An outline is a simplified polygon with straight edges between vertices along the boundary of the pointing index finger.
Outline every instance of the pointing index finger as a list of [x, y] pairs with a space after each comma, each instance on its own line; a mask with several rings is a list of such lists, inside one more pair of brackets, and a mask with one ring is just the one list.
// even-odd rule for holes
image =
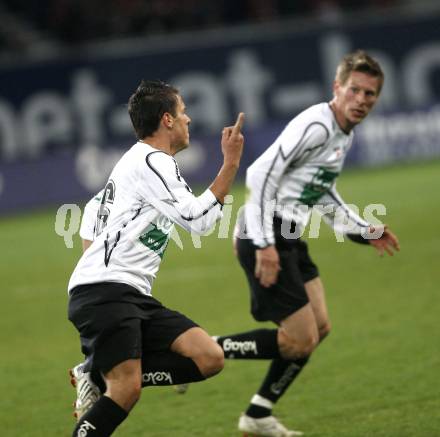
[[244, 113], [242, 112], [241, 111], [238, 115], [236, 122], [233, 128], [234, 132], [240, 132], [243, 126], [244, 120]]

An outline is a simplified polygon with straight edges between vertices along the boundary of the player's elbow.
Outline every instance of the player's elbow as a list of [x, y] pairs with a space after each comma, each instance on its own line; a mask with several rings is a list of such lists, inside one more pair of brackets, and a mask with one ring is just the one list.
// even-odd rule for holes
[[209, 235], [213, 230], [215, 226], [216, 222], [217, 221], [215, 221], [202, 220], [192, 221], [189, 227], [189, 231], [193, 234], [201, 236], [204, 235]]

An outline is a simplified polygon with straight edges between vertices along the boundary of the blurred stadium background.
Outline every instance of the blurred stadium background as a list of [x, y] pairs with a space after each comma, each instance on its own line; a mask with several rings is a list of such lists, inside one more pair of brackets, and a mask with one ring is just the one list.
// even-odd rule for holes
[[[66, 284], [81, 250], [78, 236], [69, 250], [54, 229], [56, 211], [62, 203], [82, 203], [102, 187], [118, 157], [135, 141], [126, 110], [127, 99], [142, 78], [160, 78], [180, 87], [192, 118], [192, 146], [178, 157], [185, 177], [196, 188], [211, 181], [221, 161], [219, 138], [222, 127], [232, 122], [238, 111], [246, 112], [246, 149], [241, 172], [274, 139], [287, 120], [307, 106], [329, 98], [335, 65], [346, 52], [362, 47], [378, 58], [385, 69], [386, 81], [378, 108], [356, 131], [356, 139], [338, 187], [345, 198], [362, 208], [369, 203], [384, 203], [387, 208], [386, 220], [400, 236], [403, 251], [393, 259], [377, 260], [372, 251], [350, 244], [337, 244], [330, 231], [323, 232], [319, 241], [309, 241], [327, 287], [334, 329], [296, 385], [281, 402], [277, 411], [286, 424], [306, 430], [308, 436], [353, 437], [440, 437], [439, 271], [440, 159], [440, 3], [436, 0], [225, 0], [216, 2], [189, 0], [48, 0], [44, 1], [6, 0], [0, 1], [0, 215], [2, 308], [0, 322], [0, 427], [2, 436], [59, 436], [71, 433], [70, 404], [75, 395], [67, 385], [67, 368], [81, 359], [75, 331], [66, 320]], [[201, 251], [188, 240], [184, 238], [185, 257], [175, 245], [169, 248], [155, 288], [155, 297], [191, 316], [214, 335], [255, 326], [248, 313], [246, 282], [232, 254], [229, 242], [214, 235], [204, 238]], [[168, 389], [148, 390], [128, 422], [115, 435], [134, 436], [234, 436], [237, 417], [258, 385], [266, 363], [229, 362], [224, 372], [213, 380], [193, 386], [186, 396], [177, 396]], [[233, 211], [243, 202], [243, 188], [237, 184]]]

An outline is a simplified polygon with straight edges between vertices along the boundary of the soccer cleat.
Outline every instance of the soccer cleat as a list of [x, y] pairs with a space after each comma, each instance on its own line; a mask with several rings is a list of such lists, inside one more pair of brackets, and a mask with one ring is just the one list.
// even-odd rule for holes
[[239, 420], [238, 427], [239, 431], [243, 432], [243, 437], [290, 437], [303, 435], [304, 434], [300, 431], [289, 430], [283, 425], [274, 416], [270, 416], [261, 418], [254, 418], [244, 414], [242, 414]]
[[101, 396], [101, 393], [97, 385], [92, 381], [90, 373], [82, 371], [83, 364], [79, 364], [69, 371], [70, 377], [70, 381], [73, 387], [75, 387], [77, 392], [77, 400], [73, 403], [74, 411], [74, 416], [77, 421], [88, 411]]

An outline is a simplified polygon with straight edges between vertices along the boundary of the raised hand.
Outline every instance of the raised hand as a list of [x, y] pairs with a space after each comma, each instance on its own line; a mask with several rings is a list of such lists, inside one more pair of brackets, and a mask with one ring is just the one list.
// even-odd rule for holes
[[229, 193], [239, 167], [240, 162], [243, 149], [244, 139], [241, 131], [244, 121], [244, 113], [239, 113], [235, 126], [225, 127], [222, 133], [221, 145], [224, 161], [219, 173], [209, 188], [220, 203], [224, 203], [225, 196]]
[[244, 138], [241, 130], [243, 126], [244, 120], [244, 113], [240, 112], [238, 115], [236, 122], [234, 126], [225, 127], [223, 130], [221, 143], [225, 164], [236, 166], [238, 167], [239, 165], [243, 149], [244, 142]]

